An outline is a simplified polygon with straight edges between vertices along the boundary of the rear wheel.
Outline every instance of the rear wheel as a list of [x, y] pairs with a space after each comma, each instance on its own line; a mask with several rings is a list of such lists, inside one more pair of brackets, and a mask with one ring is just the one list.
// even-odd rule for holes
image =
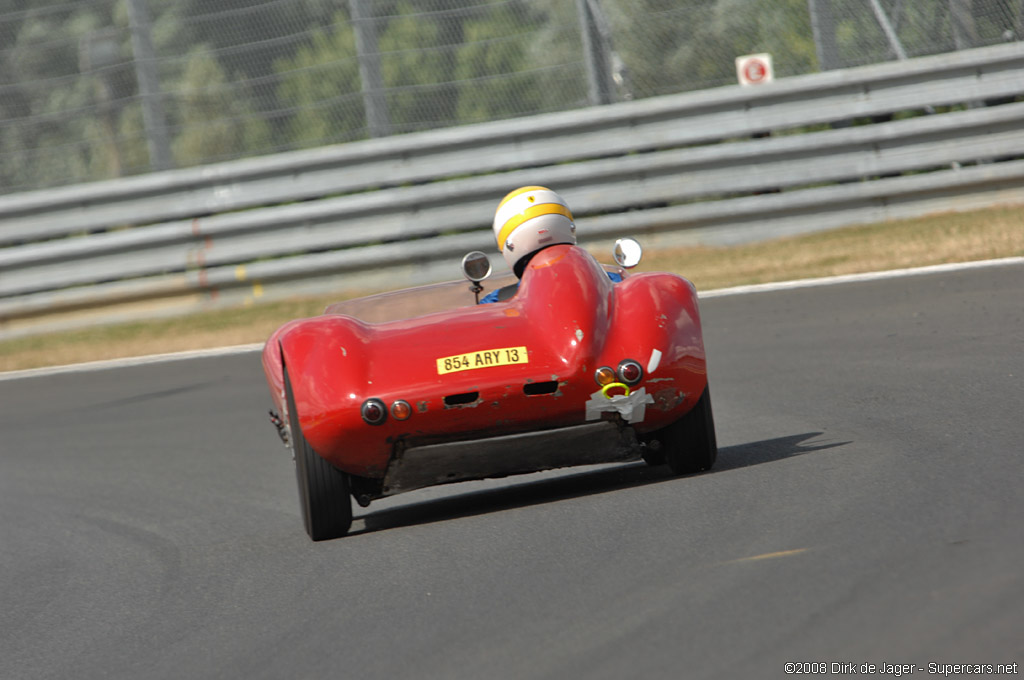
[[352, 509], [348, 476], [320, 457], [310, 446], [303, 436], [298, 420], [294, 397], [288, 373], [285, 367], [284, 378], [290, 427], [290, 439], [295, 460], [300, 501], [305, 528], [311, 539], [317, 541], [342, 537], [347, 534], [352, 522]]
[[[660, 466], [666, 464], [666, 456], [661, 442], [658, 438], [648, 435], [641, 452], [642, 458], [647, 465], [654, 467]], [[656, 433], [660, 436], [660, 432]]]
[[717, 456], [717, 446], [709, 388], [706, 387], [694, 408], [684, 416], [659, 432], [657, 438], [661, 444], [660, 452], [664, 452], [665, 460], [673, 473], [678, 475], [700, 472], [710, 469], [715, 463]]

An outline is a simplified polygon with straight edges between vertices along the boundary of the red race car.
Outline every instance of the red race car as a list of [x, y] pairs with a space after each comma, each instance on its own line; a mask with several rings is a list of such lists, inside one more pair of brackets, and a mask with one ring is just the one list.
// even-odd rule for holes
[[584, 248], [557, 244], [541, 251], [529, 262], [518, 285], [492, 289], [493, 304], [476, 304], [491, 266], [482, 252], [469, 254], [462, 265], [472, 286], [457, 282], [382, 294], [331, 305], [322, 316], [289, 322], [272, 334], [263, 351], [263, 363], [276, 411], [270, 415], [295, 458], [304, 524], [313, 541], [345, 536], [352, 522], [351, 494], [364, 508], [372, 500], [423, 487], [579, 465], [636, 460], [667, 465], [676, 475], [710, 469], [717, 453], [697, 295], [691, 282], [669, 273], [628, 274], [623, 270], [639, 262], [639, 244], [627, 238], [616, 243], [617, 267], [602, 267]]

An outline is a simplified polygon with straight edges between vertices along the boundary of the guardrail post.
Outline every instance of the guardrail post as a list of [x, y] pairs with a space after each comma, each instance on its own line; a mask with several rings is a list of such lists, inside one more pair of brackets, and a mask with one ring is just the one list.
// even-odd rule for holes
[[376, 20], [371, 16], [364, 4], [365, 0], [350, 0], [351, 21], [353, 26], [365, 112], [370, 137], [384, 137], [391, 134], [391, 125], [386, 100], [384, 96], [384, 86], [381, 72], [377, 38]]
[[606, 42], [600, 31], [595, 10], [591, 4], [593, 0], [577, 0], [577, 4], [588, 83], [588, 100], [591, 105], [600, 105], [612, 103], [613, 85], [611, 81], [611, 65]]
[[155, 55], [150, 36], [150, 20], [146, 0], [125, 0], [129, 20], [135, 69], [141, 101], [151, 167], [154, 171], [171, 169], [174, 165], [167, 130], [158, 75], [157, 76]]
[[841, 68], [842, 64], [839, 56], [836, 32], [835, 19], [832, 6], [832, 0], [808, 0], [808, 7], [810, 15], [812, 30], [820, 71], [826, 71]]
[[975, 21], [971, 11], [971, 4], [969, 0], [949, 0], [950, 13], [954, 42], [957, 50], [971, 49], [977, 45], [979, 38]]
[[901, 61], [906, 61], [908, 56], [892, 24], [878, 0], [870, 0], [870, 4], [878, 22], [897, 57]]

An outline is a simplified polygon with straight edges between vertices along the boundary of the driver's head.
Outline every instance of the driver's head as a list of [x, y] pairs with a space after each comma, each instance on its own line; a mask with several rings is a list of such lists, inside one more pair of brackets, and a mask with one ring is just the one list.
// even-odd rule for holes
[[533, 254], [546, 247], [557, 244], [576, 244], [575, 227], [572, 214], [566, 203], [559, 195], [547, 188], [539, 186], [526, 186], [515, 190], [506, 195], [498, 205], [493, 224], [493, 229], [499, 250], [517, 277], [521, 277], [526, 265]]

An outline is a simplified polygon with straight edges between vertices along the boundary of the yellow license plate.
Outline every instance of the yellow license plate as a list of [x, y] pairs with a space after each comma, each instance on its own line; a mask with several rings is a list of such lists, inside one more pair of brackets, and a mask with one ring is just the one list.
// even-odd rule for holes
[[437, 358], [437, 371], [439, 375], [468, 370], [516, 364], [525, 364], [529, 363], [527, 347], [523, 346], [474, 351], [446, 357]]

